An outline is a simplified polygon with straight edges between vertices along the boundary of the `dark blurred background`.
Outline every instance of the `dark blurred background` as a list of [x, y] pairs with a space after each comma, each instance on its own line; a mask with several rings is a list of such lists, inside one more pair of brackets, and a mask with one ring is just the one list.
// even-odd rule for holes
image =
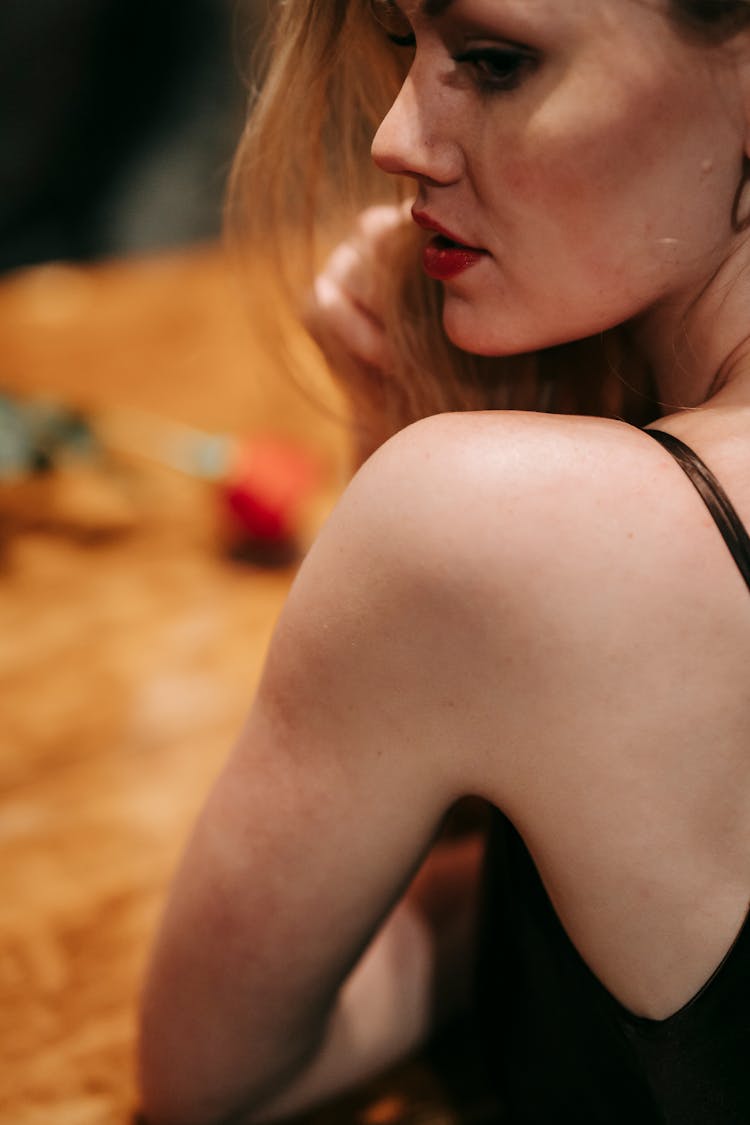
[[229, 165], [245, 111], [248, 64], [266, 0], [181, 0], [2, 0], [0, 7], [0, 271], [54, 259], [81, 260], [172, 247], [216, 236], [220, 228], [222, 199]]

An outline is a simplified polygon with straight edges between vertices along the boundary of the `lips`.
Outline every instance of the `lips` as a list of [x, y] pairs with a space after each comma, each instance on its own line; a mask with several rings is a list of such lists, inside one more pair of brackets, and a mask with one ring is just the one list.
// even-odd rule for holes
[[467, 249], [480, 252], [479, 248], [470, 245], [457, 234], [451, 231], [430, 217], [426, 212], [417, 210], [413, 207], [411, 212], [413, 221], [420, 227], [425, 230], [434, 232], [442, 237], [449, 242]]
[[423, 268], [428, 275], [439, 281], [449, 281], [479, 262], [486, 255], [486, 251], [463, 242], [460, 237], [438, 223], [425, 213], [412, 209], [412, 218], [419, 227], [434, 234], [425, 247], [423, 253]]

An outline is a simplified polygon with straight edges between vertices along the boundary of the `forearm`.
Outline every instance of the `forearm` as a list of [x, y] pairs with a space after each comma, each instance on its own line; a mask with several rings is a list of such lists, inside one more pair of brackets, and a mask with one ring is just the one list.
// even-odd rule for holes
[[[277, 819], [272, 820], [266, 834], [254, 831], [250, 847], [233, 823], [252, 797], [247, 781], [225, 772], [208, 800], [174, 882], [153, 954], [142, 997], [139, 1054], [141, 1093], [148, 1121], [154, 1125], [215, 1125], [260, 1102], [295, 1075], [319, 1049], [337, 985], [324, 981], [325, 972], [299, 967], [309, 950], [299, 939], [299, 920], [309, 915], [314, 903], [306, 882], [283, 871], [273, 882], [265, 877], [274, 858], [281, 861], [289, 838], [276, 830]], [[299, 873], [304, 862], [301, 850], [293, 854], [288, 867]]]
[[[381, 1072], [422, 1045], [436, 1028], [468, 1003], [475, 942], [476, 901], [483, 842], [480, 834], [436, 845], [407, 891], [345, 982], [318, 1044], [299, 1044], [296, 1064], [286, 1042], [285, 1066], [264, 1097], [233, 1119], [240, 1125], [260, 1125], [297, 1112], [333, 1096]], [[188, 1121], [220, 1122], [241, 1108], [236, 1101], [232, 1110], [230, 1090], [224, 1087], [222, 1102], [213, 1118], [208, 1107], [191, 1103], [190, 1117], [159, 1117], [158, 1103], [146, 1105], [155, 1124], [181, 1125]], [[234, 1043], [223, 1060], [237, 1052]], [[205, 1034], [205, 1028], [196, 1028], [196, 1034]]]
[[[160, 964], [156, 966], [157, 984], [147, 986], [142, 1008], [139, 1064], [142, 1104], [149, 1125], [225, 1125], [236, 1120], [241, 1113], [260, 1104], [279, 1089], [285, 1088], [318, 1052], [326, 1031], [326, 1018], [298, 1020], [265, 1019], [255, 1011], [267, 1007], [262, 997], [257, 1004], [245, 1001], [243, 985], [238, 981], [234, 998], [223, 989], [208, 990], [202, 987], [200, 965], [197, 972], [176, 963], [174, 975]], [[192, 938], [199, 944], [202, 935], [193, 933]], [[277, 1025], [286, 1023], [286, 1035]], [[307, 1006], [300, 1000], [301, 1011]]]
[[[224, 1082], [215, 1100], [182, 1097], [182, 1107], [176, 1117], [172, 1107], [165, 1116], [159, 1104], [176, 1105], [168, 1089], [157, 1096], [146, 1087], [145, 1092], [150, 1125], [212, 1125], [231, 1121], [233, 1125], [252, 1125], [291, 1115], [328, 1098], [379, 1073], [420, 1046], [433, 1030], [436, 941], [420, 908], [406, 898], [397, 905], [342, 986], [319, 1041], [311, 1051], [309, 1043], [280, 1042], [272, 1058], [265, 1047], [267, 1073], [276, 1075], [263, 1092], [247, 1097], [243, 1085], [248, 1073], [231, 1066], [226, 1073], [235, 1075], [232, 1086]], [[205, 1047], [225, 1062], [235, 1056], [238, 1044], [219, 1041], [205, 1028], [197, 1027], [194, 1032], [214, 1040]], [[253, 1050], [244, 1045], [248, 1071], [256, 1062]], [[218, 1059], [213, 1071], [217, 1073], [223, 1068]]]
[[434, 971], [434, 950], [432, 937], [422, 915], [411, 903], [403, 901], [394, 911], [342, 988], [321, 1047], [311, 1062], [278, 1095], [263, 1103], [259, 1110], [242, 1118], [242, 1125], [255, 1125], [300, 1112], [378, 1074], [419, 1047], [427, 1038], [432, 1028], [432, 987]]
[[278, 1094], [242, 1120], [242, 1125], [262, 1125], [301, 1111], [374, 1076], [421, 1047], [438, 1027], [469, 1005], [474, 956], [478, 884], [484, 839], [477, 834], [435, 846], [413, 883], [342, 988], [323, 1043], [311, 1062]]

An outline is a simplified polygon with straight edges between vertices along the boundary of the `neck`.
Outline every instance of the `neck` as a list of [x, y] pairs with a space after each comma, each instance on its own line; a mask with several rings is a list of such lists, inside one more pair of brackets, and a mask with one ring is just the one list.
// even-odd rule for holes
[[699, 292], [679, 296], [654, 308], [632, 325], [634, 342], [653, 372], [658, 403], [664, 415], [686, 410], [704, 409], [720, 400], [723, 405], [750, 406], [750, 246], [743, 241]]

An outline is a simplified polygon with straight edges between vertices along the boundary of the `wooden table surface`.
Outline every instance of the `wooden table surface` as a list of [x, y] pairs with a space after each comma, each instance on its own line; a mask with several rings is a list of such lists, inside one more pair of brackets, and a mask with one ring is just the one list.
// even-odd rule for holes
[[[133, 460], [106, 479], [103, 497], [73, 474], [60, 496], [49, 478], [0, 519], [0, 1122], [9, 1125], [106, 1125], [131, 1122], [136, 1105], [132, 1062], [138, 985], [165, 888], [194, 816], [245, 715], [294, 568], [253, 568], [228, 561], [220, 548], [211, 488], [158, 466]], [[126, 406], [212, 430], [276, 435], [305, 446], [323, 465], [325, 482], [311, 520], [318, 521], [345, 480], [348, 448], [339, 405], [326, 387], [314, 348], [290, 325], [284, 336], [296, 365], [331, 410], [316, 410], [277, 369], [260, 282], [238, 284], [219, 249], [208, 247], [172, 256], [86, 267], [48, 266], [17, 274], [0, 282], [0, 391], [47, 395], [96, 413]], [[403, 1066], [341, 1101], [307, 1116], [310, 1125], [355, 1121], [361, 1125], [479, 1123], [496, 1120], [495, 1111], [473, 1088], [471, 1050], [459, 1039]], [[440, 1062], [440, 1050], [453, 1060], [464, 1051], [456, 1080]], [[111, 516], [108, 533], [97, 532], [97, 515]]]

